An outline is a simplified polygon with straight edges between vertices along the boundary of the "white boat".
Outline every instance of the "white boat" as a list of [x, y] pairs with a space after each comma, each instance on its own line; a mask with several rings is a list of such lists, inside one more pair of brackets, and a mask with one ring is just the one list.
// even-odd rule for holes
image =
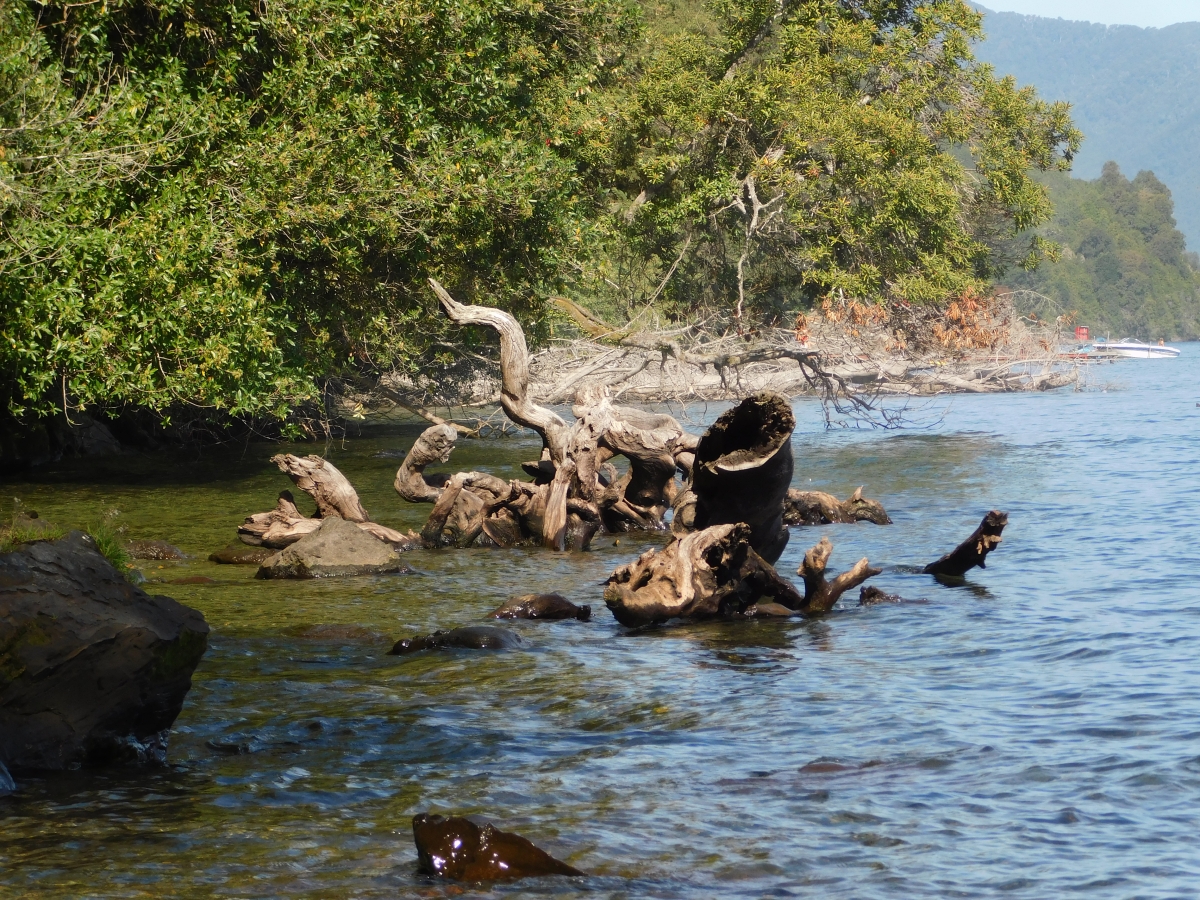
[[1156, 359], [1175, 358], [1180, 354], [1180, 350], [1163, 344], [1153, 345], [1130, 339], [1126, 339], [1118, 342], [1106, 341], [1097, 341], [1092, 345], [1097, 353], [1110, 354], [1127, 358]]

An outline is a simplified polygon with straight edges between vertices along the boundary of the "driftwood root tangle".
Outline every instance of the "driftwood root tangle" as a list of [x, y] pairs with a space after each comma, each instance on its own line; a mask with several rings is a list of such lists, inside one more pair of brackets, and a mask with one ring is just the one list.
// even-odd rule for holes
[[396, 474], [394, 488], [403, 498], [411, 502], [435, 502], [450, 477], [445, 474], [426, 476], [423, 470], [430, 464], [448, 462], [459, 432], [449, 425], [434, 425], [424, 431], [414, 443]]
[[280, 454], [270, 458], [299, 488], [309, 494], [317, 504], [319, 518], [337, 517], [353, 522], [367, 522], [369, 518], [352, 486], [342, 473], [327, 460], [319, 456], [313, 455], [301, 458], [290, 454]]
[[752, 547], [750, 525], [738, 523], [713, 526], [674, 540], [664, 548], [647, 551], [633, 563], [618, 568], [608, 579], [604, 595], [606, 604], [621, 624], [633, 627], [664, 622], [673, 618], [701, 619], [742, 615], [762, 597], [793, 610], [803, 606], [803, 598], [787, 580], [782, 578]]
[[925, 566], [923, 573], [941, 576], [960, 577], [976, 566], [986, 569], [985, 560], [988, 554], [997, 547], [1002, 540], [1001, 534], [1008, 521], [1007, 513], [993, 510], [987, 513], [978, 528], [956, 548], [936, 561]]
[[862, 496], [861, 486], [845, 501], [840, 501], [834, 496], [824, 492], [789, 489], [784, 502], [784, 525], [817, 525], [851, 523], [865, 521], [881, 525], [891, 524], [891, 520], [886, 511], [880, 503]]
[[826, 577], [826, 568], [834, 547], [827, 538], [822, 538], [820, 542], [809, 550], [797, 572], [802, 577], [805, 587], [804, 597], [800, 610], [805, 616], [816, 616], [828, 613], [846, 591], [858, 586], [871, 577], [878, 574], [883, 570], [870, 566], [867, 558], [860, 559], [852, 568], [828, 581]]

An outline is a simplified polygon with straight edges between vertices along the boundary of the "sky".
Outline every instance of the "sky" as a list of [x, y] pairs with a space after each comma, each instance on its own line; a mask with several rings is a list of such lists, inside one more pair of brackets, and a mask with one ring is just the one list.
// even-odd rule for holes
[[992, 10], [1109, 24], [1137, 25], [1143, 27], [1162, 27], [1184, 21], [1200, 21], [1200, 0], [980, 0], [980, 5]]

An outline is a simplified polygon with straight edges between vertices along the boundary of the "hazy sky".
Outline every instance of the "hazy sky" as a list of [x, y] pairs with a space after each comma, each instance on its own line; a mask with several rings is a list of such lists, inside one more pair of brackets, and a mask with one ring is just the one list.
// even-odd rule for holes
[[1162, 27], [1183, 21], [1200, 21], [1200, 0], [980, 0], [980, 5], [993, 10], [1111, 24], [1125, 24], [1146, 27]]

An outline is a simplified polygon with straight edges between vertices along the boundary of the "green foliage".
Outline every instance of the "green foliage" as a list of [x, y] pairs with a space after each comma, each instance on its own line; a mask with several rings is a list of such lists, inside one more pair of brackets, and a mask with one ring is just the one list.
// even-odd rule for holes
[[[563, 128], [577, 133], [596, 189], [614, 189], [607, 238], [578, 292], [600, 294], [607, 283], [626, 293], [626, 310], [660, 292], [685, 316], [706, 305], [772, 317], [833, 293], [867, 299], [933, 302], [974, 289], [1010, 261], [1011, 237], [1048, 219], [1051, 210], [1043, 187], [1029, 176], [1030, 169], [1065, 168], [1079, 141], [1064, 104], [1048, 104], [972, 60], [970, 45], [979, 35], [979, 16], [958, 0], [936, 0], [925, 4], [804, 0], [780, 5], [759, 0], [712, 0], [712, 28], [674, 29], [656, 17], [650, 45], [618, 87], [563, 109]], [[1032, 267], [1046, 252], [1035, 238], [1017, 256]]]
[[1114, 26], [1006, 13], [985, 12], [984, 27], [988, 38], [976, 48], [977, 57], [995, 65], [998, 72], [1015, 75], [1021, 84], [1035, 84], [1043, 95], [1071, 100], [1073, 117], [1087, 138], [1073, 166], [1078, 177], [1096, 178], [1107, 160], [1116, 160], [1126, 171], [1153, 170], [1173, 191], [1179, 228], [1194, 245], [1200, 241], [1200, 167], [1194, 163], [1200, 139], [1200, 22], [1187, 22], [1160, 29]]
[[132, 559], [124, 548], [124, 543], [118, 531], [106, 519], [99, 522], [95, 522], [85, 525], [83, 530], [92, 537], [96, 544], [96, 548], [118, 572], [125, 574], [128, 569], [132, 568]]
[[254, 0], [112, 0], [103, 4], [28, 4], [0, 0], [0, 377], [9, 411], [47, 413], [53, 406], [132, 404], [162, 411], [183, 404], [239, 415], [286, 414], [294, 405], [317, 397], [320, 379], [349, 369], [410, 365], [443, 335], [423, 280], [429, 275], [518, 313], [537, 337], [544, 316], [541, 300], [577, 234], [582, 211], [572, 163], [550, 140], [543, 123], [546, 98], [601, 83], [637, 22], [620, 0], [498, 2], [494, 0], [343, 0], [286, 0], [265, 5]]
[[1093, 335], [1175, 340], [1200, 338], [1200, 257], [1185, 251], [1184, 237], [1174, 226], [1172, 193], [1152, 172], [1142, 171], [1130, 182], [1110, 160], [1098, 181], [1084, 181], [1061, 176], [1046, 179], [1057, 212], [1042, 233], [1062, 246], [1062, 259], [1030, 273], [1014, 274], [1005, 281], [1015, 287], [1034, 290], [1051, 298], [1063, 311], [1078, 311], [1078, 321], [1091, 327]]

